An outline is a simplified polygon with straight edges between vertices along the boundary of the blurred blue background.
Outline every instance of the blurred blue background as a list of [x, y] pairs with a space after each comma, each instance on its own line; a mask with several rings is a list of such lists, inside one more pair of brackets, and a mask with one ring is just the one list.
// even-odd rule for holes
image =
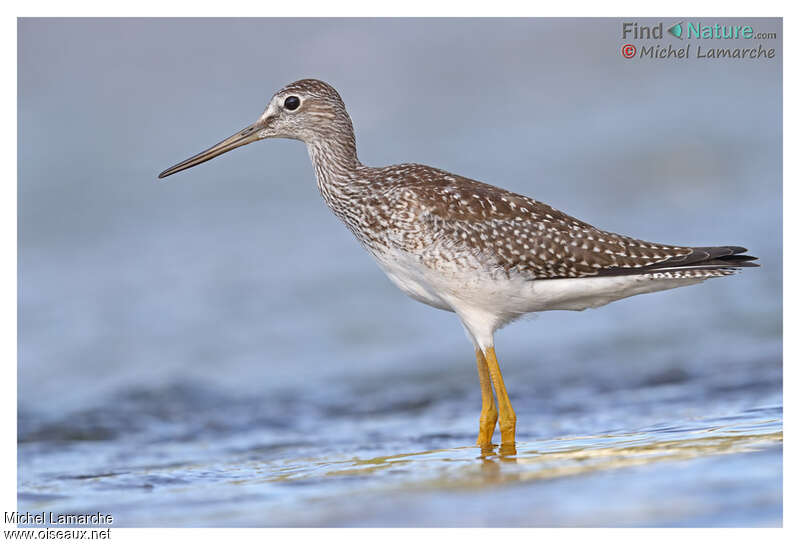
[[[721, 417], [764, 406], [780, 412], [782, 283], [781, 238], [781, 22], [774, 19], [747, 19], [758, 32], [778, 32], [776, 59], [676, 60], [624, 59], [619, 19], [303, 19], [20, 19], [19, 24], [19, 390], [20, 492], [33, 508], [76, 509], [102, 501], [58, 478], [151, 464], [130, 458], [160, 442], [247, 449], [256, 445], [341, 445], [404, 438], [389, 449], [414, 451], [421, 437], [432, 437], [430, 448], [470, 445], [480, 404], [472, 351], [455, 316], [420, 305], [395, 289], [320, 199], [304, 145], [298, 141], [261, 141], [159, 183], [157, 173], [250, 124], [282, 85], [307, 76], [322, 79], [337, 87], [355, 124], [360, 159], [367, 165], [420, 162], [526, 194], [607, 230], [660, 242], [693, 245], [739, 244], [760, 258], [761, 268], [692, 288], [637, 297], [584, 313], [552, 312], [513, 324], [497, 334], [497, 348], [518, 416], [520, 440], [646, 427], [664, 419]], [[199, 524], [191, 507], [160, 518], [148, 507], [117, 506], [127, 524]], [[414, 519], [321, 517], [308, 522], [413, 524]], [[469, 523], [435, 500], [431, 522]], [[649, 387], [680, 386], [676, 404], [662, 403]], [[249, 518], [245, 509], [238, 520], [255, 524], [292, 523], [294, 518]], [[777, 521], [773, 502], [768, 513], [751, 516], [757, 524]], [[640, 403], [625, 410], [618, 392], [630, 392]], [[576, 515], [564, 525], [597, 520]], [[687, 521], [643, 518], [641, 524]], [[606, 524], [626, 522], [610, 514]], [[770, 465], [780, 474], [779, 454]]]

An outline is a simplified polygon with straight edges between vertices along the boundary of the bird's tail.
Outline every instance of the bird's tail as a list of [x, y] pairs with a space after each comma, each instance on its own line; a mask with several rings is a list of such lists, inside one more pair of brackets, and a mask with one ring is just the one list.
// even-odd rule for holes
[[758, 267], [757, 263], [752, 263], [757, 257], [746, 255], [747, 249], [739, 246], [719, 246], [715, 247], [691, 247], [692, 252], [684, 256], [671, 258], [660, 263], [651, 266], [653, 270], [697, 269], [711, 270], [725, 268]]
[[756, 267], [760, 265], [751, 262], [759, 258], [745, 254], [747, 248], [736, 246], [717, 246], [715, 247], [690, 247], [686, 255], [673, 257], [646, 267], [605, 269], [599, 274], [652, 274], [666, 277], [679, 278], [695, 278], [721, 276], [727, 276], [744, 267]]

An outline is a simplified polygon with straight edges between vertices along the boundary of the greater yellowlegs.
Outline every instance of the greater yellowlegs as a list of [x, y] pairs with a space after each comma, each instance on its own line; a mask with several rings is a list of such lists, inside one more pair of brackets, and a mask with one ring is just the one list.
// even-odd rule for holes
[[494, 331], [527, 313], [550, 310], [581, 310], [598, 307], [622, 298], [699, 283], [709, 278], [730, 275], [740, 267], [756, 266], [739, 246], [690, 247], [648, 242], [602, 230], [527, 197], [418, 163], [372, 168], [359, 163], [353, 127], [340, 95], [333, 87], [319, 80], [305, 79], [290, 84], [278, 91], [255, 123], [214, 146], [160, 173], [159, 179], [204, 162], [240, 146], [266, 138], [287, 138], [305, 141], [316, 173], [318, 188], [330, 209], [351, 231], [397, 287], [416, 300], [457, 314], [474, 346], [482, 394], [478, 444], [489, 446], [499, 417], [502, 444], [514, 448], [516, 417], [505, 387], [494, 348]]

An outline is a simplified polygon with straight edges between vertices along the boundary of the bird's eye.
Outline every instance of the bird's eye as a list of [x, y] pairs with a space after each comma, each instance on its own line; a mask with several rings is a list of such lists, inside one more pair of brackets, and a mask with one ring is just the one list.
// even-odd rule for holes
[[294, 110], [298, 108], [300, 104], [300, 99], [296, 96], [290, 96], [285, 99], [284, 103], [284, 107], [289, 110]]

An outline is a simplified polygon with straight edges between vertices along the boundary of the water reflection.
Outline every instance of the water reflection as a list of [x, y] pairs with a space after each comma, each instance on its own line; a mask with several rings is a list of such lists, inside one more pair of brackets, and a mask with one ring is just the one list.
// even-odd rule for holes
[[343, 460], [323, 459], [280, 467], [264, 467], [265, 473], [273, 473], [265, 481], [292, 481], [298, 483], [306, 479], [353, 477], [368, 477], [376, 482], [385, 482], [394, 474], [403, 474], [404, 478], [398, 485], [402, 487], [476, 487], [516, 482], [551, 479], [642, 465], [677, 461], [709, 456], [757, 451], [782, 443], [782, 432], [778, 418], [751, 422], [750, 431], [718, 425], [699, 429], [671, 429], [678, 436], [666, 438], [663, 431], [560, 438], [533, 442], [519, 442], [515, 445], [474, 446], [391, 454], [364, 459], [355, 457]]
[[[637, 431], [559, 437], [484, 447], [420, 448], [420, 440], [360, 444], [320, 442], [313, 444], [284, 441], [266, 448], [261, 442], [244, 449], [209, 451], [208, 442], [162, 445], [148, 456], [108, 452], [102, 459], [87, 457], [87, 453], [113, 449], [115, 442], [77, 443], [57, 450], [62, 464], [75, 470], [54, 472], [45, 466], [26, 465], [22, 473], [20, 509], [71, 512], [85, 510], [88, 500], [121, 515], [120, 525], [174, 523], [182, 512], [194, 517], [200, 509], [207, 524], [267, 525], [410, 524], [456, 525], [480, 523], [472, 510], [500, 494], [519, 508], [511, 513], [495, 513], [490, 523], [514, 525], [621, 525], [634, 519], [638, 525], [691, 524], [698, 511], [686, 508], [687, 498], [718, 510], [695, 522], [723, 523], [730, 512], [738, 525], [747, 512], [760, 524], [775, 524], [780, 503], [781, 407], [767, 407], [720, 418], [685, 421], [674, 425], [657, 424]], [[48, 447], [35, 443], [26, 443], [24, 460]], [[622, 486], [630, 486], [612, 505], [602, 500]], [[558, 510], [566, 500], [581, 505], [575, 512]], [[173, 511], [152, 511], [153, 500], [157, 499]], [[522, 492], [520, 486], [535, 487], [535, 495]], [[620, 472], [637, 467], [635, 475]], [[663, 502], [662, 511], [650, 509]], [[673, 463], [683, 463], [677, 472]]]
[[480, 446], [480, 458], [486, 460], [490, 460], [496, 457], [505, 462], [514, 461], [517, 454], [516, 447], [517, 443], [508, 444], [507, 442], [499, 445], [495, 444]]

